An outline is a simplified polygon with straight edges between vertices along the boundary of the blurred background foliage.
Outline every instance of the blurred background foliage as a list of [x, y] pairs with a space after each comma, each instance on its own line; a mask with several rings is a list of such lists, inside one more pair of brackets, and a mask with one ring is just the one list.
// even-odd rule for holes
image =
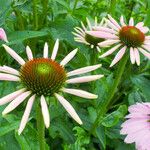
[[[135, 20], [137, 22], [143, 21], [150, 28], [150, 0], [0, 0], [0, 26], [6, 30], [10, 46], [25, 59], [27, 59], [25, 52], [26, 45], [29, 45], [33, 51], [34, 57], [41, 57], [44, 43], [48, 41], [49, 47], [49, 52], [51, 53], [56, 39], [59, 38], [60, 40], [59, 54], [57, 60], [59, 61], [69, 52], [75, 48], [80, 48], [76, 58], [71, 62], [67, 69], [70, 70], [90, 65], [92, 51], [89, 47], [82, 44], [79, 44], [74, 41], [72, 33], [74, 27], [81, 26], [80, 21], [83, 21], [86, 25], [86, 17], [93, 21], [96, 15], [99, 21], [109, 13], [118, 21], [122, 14], [127, 20], [132, 16]], [[113, 56], [111, 56], [102, 60], [98, 58], [96, 64], [102, 63], [103, 67], [97, 71], [93, 72], [96, 74], [100, 73], [106, 76], [93, 84], [89, 83], [76, 86], [99, 95], [98, 99], [94, 100], [88, 100], [66, 94], [65, 96], [75, 108], [83, 121], [83, 126], [79, 126], [73, 121], [62, 107], [57, 103], [55, 99], [50, 99], [49, 108], [51, 116], [51, 125], [45, 134], [46, 141], [45, 146], [46, 150], [129, 150], [133, 150], [135, 149], [134, 145], [128, 145], [123, 142], [124, 137], [119, 134], [120, 124], [124, 121], [124, 117], [127, 113], [127, 108], [128, 106], [137, 102], [141, 102], [150, 101], [150, 61], [147, 61], [143, 56], [140, 68], [132, 64], [128, 61], [122, 78], [116, 93], [108, 107], [103, 109], [103, 107], [107, 100], [107, 96], [111, 90], [114, 79], [117, 73], [116, 70], [117, 65], [110, 69], [109, 66]], [[35, 113], [35, 109], [33, 108], [29, 122], [22, 135], [18, 137], [17, 131], [25, 106], [25, 102], [10, 114], [4, 117], [0, 116], [0, 150], [38, 150], [39, 148], [37, 137]], [[8, 55], [6, 53], [2, 47], [2, 41], [0, 41], [0, 65], [6, 64], [15, 68], [19, 68], [18, 64]], [[19, 88], [18, 84], [0, 81], [0, 95], [1, 97]], [[99, 111], [103, 111], [106, 108], [106, 113], [101, 116], [95, 130], [92, 130], [92, 126], [98, 116], [97, 115]], [[1, 105], [0, 112], [6, 107]]]

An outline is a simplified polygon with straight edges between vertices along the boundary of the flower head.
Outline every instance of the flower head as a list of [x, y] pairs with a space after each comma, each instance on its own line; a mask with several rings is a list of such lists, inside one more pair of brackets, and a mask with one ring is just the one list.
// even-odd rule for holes
[[72, 51], [59, 63], [55, 60], [57, 53], [59, 45], [59, 40], [57, 40], [52, 53], [51, 58], [48, 57], [48, 45], [49, 44], [45, 43], [44, 50], [42, 58], [33, 58], [31, 49], [27, 45], [26, 49], [28, 60], [26, 63], [16, 52], [6, 45], [3, 45], [6, 50], [21, 66], [19, 71], [10, 67], [6, 66], [0, 66], [0, 80], [15, 81], [19, 82], [24, 88], [18, 90], [0, 99], [0, 105], [3, 105], [9, 102], [11, 103], [6, 107], [2, 113], [4, 115], [8, 113], [13, 110], [27, 98], [29, 99], [23, 116], [21, 122], [19, 129], [19, 135], [23, 130], [28, 120], [29, 115], [31, 111], [34, 100], [35, 101], [36, 97], [40, 97], [41, 108], [45, 125], [48, 128], [50, 124], [50, 117], [47, 104], [45, 97], [47, 96], [54, 97], [59, 101], [71, 116], [72, 118], [80, 124], [82, 124], [82, 122], [75, 110], [67, 100], [58, 93], [63, 92], [70, 94], [89, 99], [93, 99], [97, 98], [97, 95], [78, 89], [65, 88], [66, 84], [82, 83], [96, 80], [104, 76], [102, 75], [92, 75], [80, 77], [69, 78], [73, 76], [78, 75], [92, 71], [97, 69], [101, 67], [101, 65], [97, 65], [80, 68], [76, 70], [68, 72], [66, 71], [65, 66], [77, 53], [77, 49]]
[[106, 47], [113, 46], [113, 47], [102, 55], [101, 54], [100, 58], [105, 57], [111, 54], [117, 50], [120, 49], [118, 53], [116, 55], [110, 66], [111, 67], [117, 63], [124, 55], [126, 52], [128, 48], [130, 52], [130, 59], [132, 64], [134, 64], [136, 63], [139, 67], [140, 63], [140, 56], [139, 52], [140, 52], [145, 56], [150, 59], [150, 36], [147, 36], [149, 29], [148, 27], [145, 27], [143, 22], [140, 22], [135, 25], [134, 26], [134, 22], [133, 18], [130, 18], [129, 22], [129, 26], [125, 24], [123, 16], [121, 16], [120, 20], [120, 24], [119, 24], [109, 15], [108, 14], [108, 19], [106, 19], [107, 27], [99, 27], [99, 30], [95, 31], [88, 31], [87, 33], [93, 36], [101, 38], [105, 38], [106, 40], [97, 44], [101, 47]]
[[6, 34], [3, 28], [0, 28], [0, 39], [6, 42], [8, 42]]
[[128, 120], [124, 122], [121, 126], [122, 128], [120, 132], [122, 135], [127, 134], [127, 135], [124, 141], [127, 143], [134, 143], [134, 141], [138, 150], [149, 150], [150, 148], [150, 143], [148, 142], [150, 138], [150, 103], [137, 103], [137, 104], [130, 106], [128, 110], [129, 110], [130, 114], [125, 117], [128, 119]]
[[80, 28], [81, 27], [76, 27], [74, 28], [75, 32], [71, 32], [73, 33], [75, 37], [74, 38], [75, 41], [78, 42], [83, 43], [90, 46], [92, 48], [96, 48], [99, 52], [100, 50], [98, 43], [104, 40], [104, 39], [97, 37], [91, 35], [86, 32], [89, 31], [93, 31], [97, 29], [97, 27], [102, 26], [104, 24], [104, 20], [103, 18], [100, 24], [97, 23], [97, 19], [95, 16], [95, 21], [93, 26], [92, 23], [88, 20], [90, 19], [86, 18], [87, 24], [88, 26], [86, 27], [83, 23], [82, 21], [81, 23], [82, 27]]

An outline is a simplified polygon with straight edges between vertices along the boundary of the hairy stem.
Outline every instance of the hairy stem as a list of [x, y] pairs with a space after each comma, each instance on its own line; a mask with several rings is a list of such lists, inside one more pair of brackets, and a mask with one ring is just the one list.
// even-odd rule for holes
[[38, 3], [38, 0], [33, 0], [33, 19], [34, 23], [33, 21], [35, 30], [38, 30], [38, 11], [37, 7]]

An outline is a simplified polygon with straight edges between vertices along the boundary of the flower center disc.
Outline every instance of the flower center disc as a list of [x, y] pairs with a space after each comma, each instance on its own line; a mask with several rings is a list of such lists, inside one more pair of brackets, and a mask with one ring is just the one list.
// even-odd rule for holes
[[120, 39], [126, 46], [131, 47], [136, 47], [141, 46], [145, 39], [145, 36], [143, 32], [142, 32], [137, 28], [133, 26], [124, 26], [120, 31], [119, 35]]
[[91, 44], [95, 46], [98, 46], [96, 45], [104, 40], [105, 39], [98, 38], [90, 35], [86, 33], [85, 38], [86, 41]]
[[20, 72], [20, 76], [22, 83], [26, 86], [28, 90], [30, 90], [34, 93], [38, 95], [43, 95], [47, 96], [47, 95], [51, 96], [52, 95], [56, 92], [58, 92], [65, 82], [66, 78], [66, 73], [63, 67], [62, 67], [56, 62], [50, 59], [42, 58], [36, 58], [25, 63], [25, 65], [21, 67]]

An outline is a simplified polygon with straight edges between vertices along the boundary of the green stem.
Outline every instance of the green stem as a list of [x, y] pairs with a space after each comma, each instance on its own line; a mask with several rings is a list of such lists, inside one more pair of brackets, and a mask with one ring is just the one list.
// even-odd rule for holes
[[38, 30], [38, 9], [37, 11], [38, 0], [33, 0], [33, 17], [34, 23], [33, 21], [34, 25], [35, 30]]
[[42, 114], [41, 109], [39, 105], [37, 105], [37, 110], [36, 108], [37, 113], [36, 111], [37, 115], [36, 113], [37, 117], [37, 124], [38, 138], [39, 143], [40, 147], [40, 150], [45, 150], [45, 128]]
[[108, 111], [108, 108], [107, 108], [112, 101], [115, 94], [117, 90], [117, 88], [121, 80], [121, 78], [125, 69], [126, 64], [128, 59], [128, 55], [125, 55], [120, 62], [117, 69], [116, 76], [116, 77], [112, 86], [110, 89], [109, 94], [107, 100], [106, 100], [101, 104], [98, 105], [98, 113], [97, 117], [90, 130], [90, 134], [94, 132], [92, 131], [95, 131], [96, 128], [99, 124], [100, 119], [102, 118], [104, 114]]

